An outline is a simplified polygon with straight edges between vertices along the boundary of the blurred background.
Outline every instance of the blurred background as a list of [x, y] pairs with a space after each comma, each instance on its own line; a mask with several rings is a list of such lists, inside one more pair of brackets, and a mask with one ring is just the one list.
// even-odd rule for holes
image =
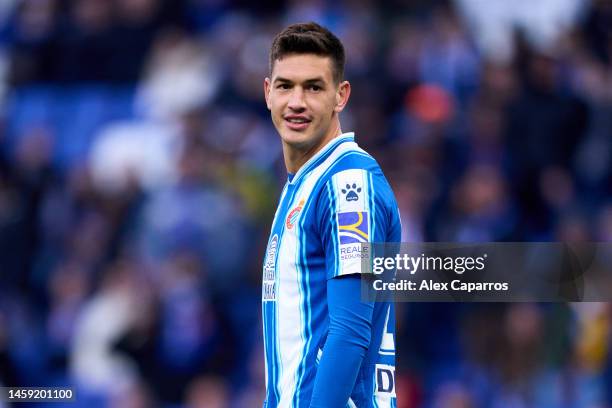
[[[288, 23], [314, 20], [327, 26], [343, 40], [349, 56], [345, 74], [354, 86], [349, 108], [341, 117], [344, 131], [355, 130], [359, 144], [375, 156], [391, 182], [401, 209], [404, 241], [610, 241], [612, 237], [612, 2], [608, 0], [393, 0], [381, 3], [370, 0], [304, 0], [255, 2], [222, 0], [0, 0], [0, 384], [7, 386], [75, 386], [79, 407], [160, 408], [260, 407], [264, 388], [260, 304], [261, 265], [273, 213], [286, 177], [279, 142], [263, 100], [263, 78], [268, 74], [268, 52], [273, 36]], [[612, 407], [612, 307], [607, 304], [412, 304], [399, 304], [397, 393], [400, 408], [419, 407]]]

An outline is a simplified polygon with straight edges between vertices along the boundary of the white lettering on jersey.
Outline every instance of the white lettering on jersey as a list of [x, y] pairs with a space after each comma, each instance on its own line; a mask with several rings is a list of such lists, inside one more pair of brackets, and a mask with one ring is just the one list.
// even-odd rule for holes
[[262, 290], [262, 297], [263, 301], [276, 301], [276, 275], [275, 271], [276, 261], [276, 256], [278, 244], [278, 234], [275, 234], [269, 242], [264, 265], [264, 272]]

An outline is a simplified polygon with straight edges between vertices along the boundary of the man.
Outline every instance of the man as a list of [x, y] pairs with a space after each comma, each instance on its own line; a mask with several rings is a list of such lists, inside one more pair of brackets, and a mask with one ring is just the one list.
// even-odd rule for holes
[[315, 23], [290, 25], [274, 38], [270, 58], [270, 77], [264, 80], [265, 99], [274, 124], [281, 138], [288, 179], [281, 196], [271, 231], [264, 263], [262, 299], [267, 391], [264, 407], [342, 407], [390, 407], [396, 405], [394, 374], [394, 307], [390, 302], [362, 302], [360, 298], [361, 242], [399, 242], [401, 228], [395, 198], [376, 161], [356, 145], [353, 133], [342, 133], [338, 116], [347, 104], [351, 89], [349, 82], [343, 80], [344, 50], [341, 43], [331, 32]]

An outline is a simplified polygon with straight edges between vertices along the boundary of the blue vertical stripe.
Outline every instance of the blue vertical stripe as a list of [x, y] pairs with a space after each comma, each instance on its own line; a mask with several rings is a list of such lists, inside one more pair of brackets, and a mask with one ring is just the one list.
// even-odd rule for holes
[[[376, 231], [376, 210], [375, 195], [375, 191], [372, 173], [368, 173], [369, 182], [368, 183], [368, 188], [369, 202], [370, 214], [371, 224], [370, 222], [371, 229], [370, 242], [378, 242], [375, 235]], [[379, 241], [384, 241], [384, 238]]]
[[334, 232], [338, 230], [337, 223], [337, 217], [336, 212], [337, 206], [335, 200], [335, 194], [331, 192], [333, 187], [330, 187], [330, 182], [333, 186], [333, 179], [327, 184], [327, 188], [329, 197], [330, 218], [330, 222], [333, 227], [331, 231], [332, 231], [332, 237], [334, 252], [334, 270], [332, 276], [338, 276], [340, 272], [339, 265], [338, 240], [338, 235]]
[[375, 408], [379, 408], [379, 406], [377, 402], [376, 394], [377, 388], [377, 380], [376, 376], [377, 376], [376, 370], [374, 370], [373, 379], [373, 385], [372, 390], [373, 388], [372, 395], [372, 406]]

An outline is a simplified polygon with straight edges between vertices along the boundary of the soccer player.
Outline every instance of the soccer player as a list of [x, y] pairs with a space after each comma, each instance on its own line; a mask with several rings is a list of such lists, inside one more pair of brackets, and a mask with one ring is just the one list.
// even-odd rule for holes
[[266, 103], [281, 139], [288, 180], [283, 190], [273, 223], [264, 262], [262, 300], [266, 371], [266, 399], [263, 407], [359, 408], [396, 406], [395, 387], [394, 306], [388, 302], [362, 302], [360, 296], [361, 246], [363, 242], [399, 242], [401, 229], [397, 205], [391, 189], [376, 161], [356, 144], [353, 133], [342, 133], [339, 118], [349, 99], [351, 87], [343, 78], [345, 58], [343, 44], [329, 30], [315, 23], [292, 24], [274, 38], [270, 55], [270, 76], [263, 81]]

